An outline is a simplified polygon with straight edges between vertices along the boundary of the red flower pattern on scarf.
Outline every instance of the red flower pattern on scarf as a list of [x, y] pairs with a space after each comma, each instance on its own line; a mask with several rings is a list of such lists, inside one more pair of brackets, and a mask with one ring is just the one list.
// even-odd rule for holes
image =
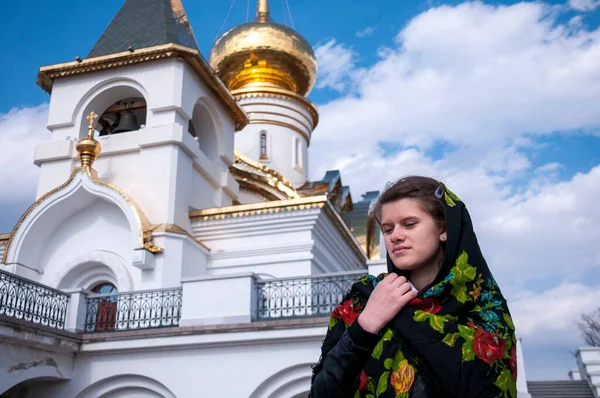
[[516, 349], [516, 345], [517, 344], [513, 345], [510, 351], [510, 366], [512, 373], [514, 379], [517, 380], [517, 364]]
[[503, 358], [504, 354], [504, 340], [491, 333], [481, 329], [477, 329], [474, 336], [473, 347], [475, 353], [478, 358], [487, 363], [490, 364], [495, 361]]
[[437, 300], [433, 298], [429, 298], [425, 299], [415, 298], [410, 302], [410, 306], [429, 313], [434, 314], [440, 311], [442, 307]]
[[360, 375], [360, 380], [359, 391], [364, 391], [366, 388], [368, 384], [368, 378], [364, 370], [363, 370]]
[[349, 299], [334, 309], [332, 316], [336, 319], [342, 319], [346, 325], [352, 324], [356, 319], [360, 313], [359, 309], [354, 306], [352, 299]]

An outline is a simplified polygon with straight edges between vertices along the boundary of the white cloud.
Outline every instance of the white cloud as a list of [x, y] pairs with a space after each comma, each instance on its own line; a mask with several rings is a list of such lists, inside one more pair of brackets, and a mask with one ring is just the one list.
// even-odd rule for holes
[[[379, 52], [382, 57], [376, 64], [356, 76], [345, 68], [344, 77], [353, 79], [354, 92], [350, 95], [320, 106], [321, 123], [314, 135], [313, 144], [332, 146], [341, 155], [352, 151], [352, 147], [370, 145], [379, 140], [426, 148], [438, 139], [473, 148], [486, 148], [520, 138], [524, 132], [539, 134], [597, 126], [600, 122], [597, 105], [600, 100], [600, 77], [596, 60], [600, 58], [600, 30], [588, 31], [584, 27], [576, 28], [556, 24], [550, 7], [540, 3], [521, 3], [510, 6], [493, 6], [471, 1], [455, 7], [445, 6], [431, 9], [415, 17], [397, 36], [395, 46]], [[345, 48], [342, 43], [334, 42], [337, 47]]]
[[316, 86], [318, 88], [329, 88], [338, 91], [344, 91], [350, 82], [351, 75], [356, 73], [355, 64], [355, 52], [343, 44], [338, 43], [333, 38], [327, 42], [314, 48], [319, 67], [319, 74]]
[[0, 115], [0, 171], [0, 186], [4, 188], [0, 189], [0, 204], [13, 203], [25, 200], [29, 201], [34, 198], [39, 170], [33, 163], [36, 144], [41, 141], [50, 139], [50, 134], [46, 128], [48, 107], [46, 103], [36, 107], [13, 109], [7, 113]]
[[510, 303], [511, 312], [520, 337], [527, 341], [529, 345], [555, 344], [561, 344], [566, 340], [582, 340], [576, 324], [580, 319], [582, 313], [588, 313], [595, 309], [600, 301], [600, 289], [596, 286], [587, 286], [579, 283], [565, 282], [541, 293], [523, 292], [520, 298]]
[[509, 302], [511, 311], [517, 332], [522, 341], [524, 349], [523, 353], [526, 366], [527, 378], [541, 380], [566, 379], [569, 370], [577, 367], [575, 359], [573, 355], [584, 343], [577, 325], [582, 313], [588, 313], [597, 307], [600, 300], [600, 289], [596, 286], [591, 286], [578, 283], [565, 282], [541, 293], [534, 293], [530, 291], [521, 292], [516, 300]]
[[600, 6], [600, 0], [569, 0], [569, 6], [574, 9], [578, 11], [592, 11], [596, 9], [596, 8]]
[[356, 36], [360, 38], [365, 37], [371, 36], [375, 31], [375, 27], [368, 27], [364, 29], [355, 33]]

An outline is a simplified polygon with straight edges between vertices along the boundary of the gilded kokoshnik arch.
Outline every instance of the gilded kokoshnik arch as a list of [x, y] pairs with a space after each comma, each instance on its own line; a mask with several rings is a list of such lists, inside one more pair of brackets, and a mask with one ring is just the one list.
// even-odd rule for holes
[[[75, 168], [65, 183], [43, 195], [29, 207], [17, 223], [10, 235], [6, 245], [2, 259], [2, 263], [6, 265], [24, 265], [28, 268], [35, 268], [35, 264], [26, 264], [35, 260], [36, 246], [39, 246], [39, 239], [48, 238], [52, 231], [71, 215], [83, 210], [97, 199], [103, 200], [119, 208], [127, 220], [131, 236], [130, 246], [132, 250], [144, 249], [152, 253], [161, 253], [162, 249], [154, 245], [151, 240], [151, 226], [145, 215], [127, 194], [118, 188], [99, 179], [92, 165], [100, 151], [100, 145], [93, 137], [93, 123], [97, 115], [93, 112], [88, 116], [89, 124], [88, 136], [78, 142], [77, 147], [82, 166]], [[51, 208], [53, 217], [49, 216]]]

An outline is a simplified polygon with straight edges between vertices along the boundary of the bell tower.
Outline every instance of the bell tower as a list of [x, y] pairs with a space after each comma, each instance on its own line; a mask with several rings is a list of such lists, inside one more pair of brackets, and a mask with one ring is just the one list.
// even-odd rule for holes
[[314, 85], [317, 74], [317, 63], [312, 47], [302, 36], [292, 29], [272, 21], [267, 0], [258, 0], [255, 19], [251, 22], [237, 26], [222, 35], [213, 46], [210, 56], [210, 64], [248, 115], [250, 124], [236, 134], [235, 147], [241, 154], [266, 166], [284, 176], [295, 189], [306, 184], [309, 164], [307, 149], [310, 143], [312, 133], [318, 122], [317, 108], [306, 97]]
[[[94, 173], [90, 183], [106, 187], [135, 209], [127, 228], [138, 233], [135, 255], [125, 254], [119, 258], [136, 269], [129, 284], [121, 282], [120, 287], [143, 289], [178, 286], [182, 276], [203, 274], [209, 250], [191, 236], [189, 211], [231, 205], [238, 202], [239, 185], [228, 173], [234, 159], [234, 134], [248, 123], [247, 116], [223, 83], [213, 73], [209, 65], [199, 52], [196, 40], [180, 0], [125, 0], [123, 5], [87, 56], [74, 61], [41, 67], [36, 82], [50, 94], [48, 125], [52, 139], [37, 146], [34, 161], [40, 168], [36, 202], [45, 200], [49, 193], [55, 197], [67, 181], [75, 181], [72, 176], [79, 164], [77, 143], [88, 135], [89, 115], [94, 116], [89, 137], [103, 149], [94, 163]], [[110, 226], [117, 225], [119, 217], [102, 211], [102, 196], [81, 193], [89, 202], [73, 201], [81, 215], [76, 221], [91, 229], [103, 222]], [[120, 242], [114, 237], [99, 232], [86, 237], [85, 243], [105, 251], [109, 242], [118, 249]], [[69, 254], [86, 250], [81, 244], [68, 248]], [[87, 212], [90, 216], [87, 224], [80, 220]], [[114, 253], [131, 253], [114, 249]]]
[[76, 61], [41, 67], [37, 83], [50, 94], [48, 129], [52, 132], [52, 141], [39, 144], [34, 162], [41, 168], [38, 197], [63, 182], [69, 175], [76, 162], [75, 142], [86, 134], [86, 115], [93, 111], [98, 114], [95, 134], [104, 149], [95, 165], [101, 179], [121, 187], [137, 200], [153, 224], [175, 224], [185, 229], [189, 223], [188, 211], [192, 209], [229, 205], [237, 199], [237, 184], [226, 176], [233, 161], [234, 132], [246, 126], [247, 117], [227, 89], [211, 72], [210, 68], [199, 52], [196, 40], [180, 0], [127, 0], [84, 60], [77, 56]]

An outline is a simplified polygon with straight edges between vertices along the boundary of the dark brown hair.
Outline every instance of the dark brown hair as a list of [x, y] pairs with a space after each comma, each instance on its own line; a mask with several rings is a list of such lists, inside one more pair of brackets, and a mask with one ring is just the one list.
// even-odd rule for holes
[[408, 176], [388, 185], [380, 197], [374, 208], [373, 213], [375, 219], [381, 226], [381, 215], [382, 205], [388, 203], [407, 198], [411, 198], [418, 199], [424, 211], [429, 214], [440, 227], [445, 224], [445, 210], [442, 196], [445, 190], [445, 186], [440, 182], [432, 178], [419, 176]]

